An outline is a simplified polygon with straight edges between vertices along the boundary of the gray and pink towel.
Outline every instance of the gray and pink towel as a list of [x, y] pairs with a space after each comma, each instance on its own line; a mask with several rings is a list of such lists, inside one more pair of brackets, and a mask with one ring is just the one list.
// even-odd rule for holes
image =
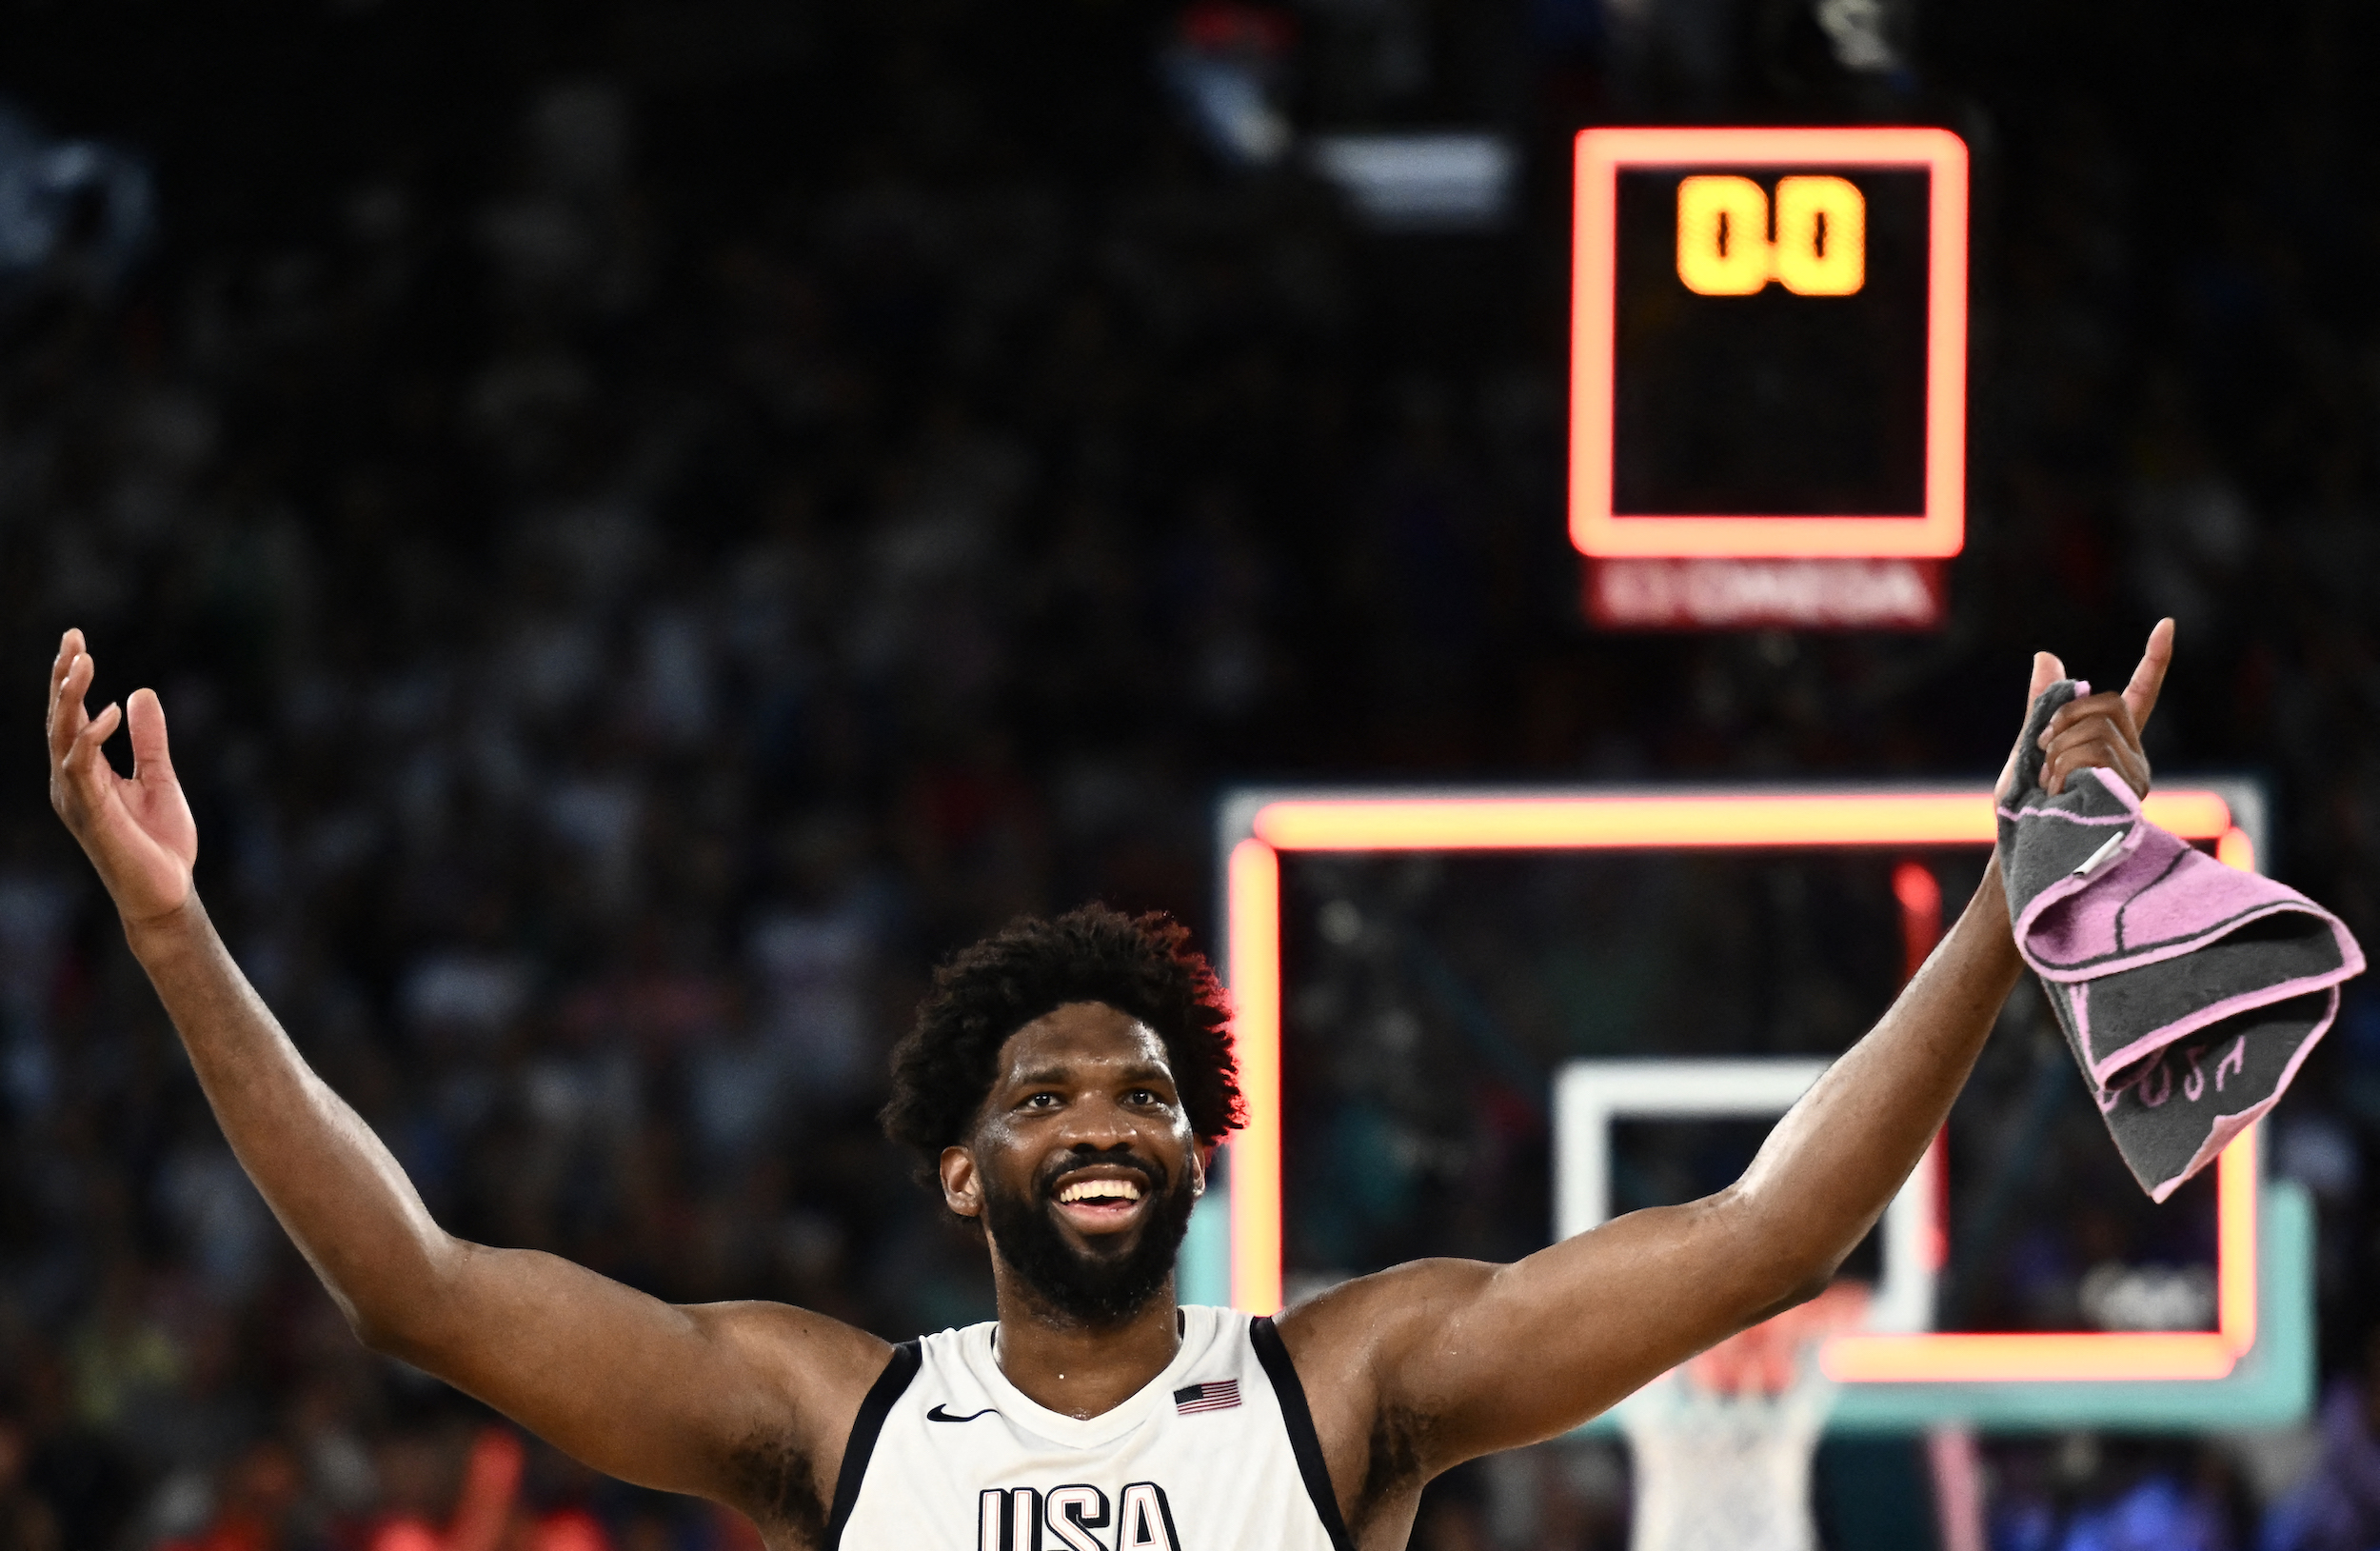
[[2340, 986], [2366, 967], [2359, 945], [2338, 919], [2287, 886], [2219, 862], [2144, 819], [2138, 799], [2115, 772], [2094, 768], [2078, 773], [2053, 797], [2038, 785], [2045, 758], [2035, 740], [2054, 711], [2089, 687], [2065, 679], [2035, 699], [2021, 743], [2014, 799], [1999, 809], [1999, 854], [2019, 952], [2037, 975], [2125, 1162], [2152, 1199], [2161, 1202], [2275, 1104], [2339, 1010]]

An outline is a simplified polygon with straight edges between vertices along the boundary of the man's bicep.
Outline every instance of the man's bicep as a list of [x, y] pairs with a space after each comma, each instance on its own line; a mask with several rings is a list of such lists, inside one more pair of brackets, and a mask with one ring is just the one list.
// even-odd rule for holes
[[754, 1497], [802, 1496], [822, 1473], [830, 1478], [859, 1403], [890, 1354], [883, 1341], [826, 1317], [775, 1304], [672, 1305], [550, 1254], [459, 1244], [436, 1319], [383, 1346], [473, 1395], [596, 1470], [640, 1484], [711, 1498], [751, 1511], [775, 1506]]
[[1757, 1264], [1760, 1252], [1723, 1196], [1631, 1214], [1508, 1265], [1453, 1268], [1410, 1302], [1416, 1317], [1400, 1331], [1399, 1350], [1379, 1353], [1381, 1392], [1438, 1416], [1443, 1468], [1463, 1459], [1556, 1436], [1597, 1415], [1656, 1377], [1752, 1322], [1773, 1299], [1774, 1269]]

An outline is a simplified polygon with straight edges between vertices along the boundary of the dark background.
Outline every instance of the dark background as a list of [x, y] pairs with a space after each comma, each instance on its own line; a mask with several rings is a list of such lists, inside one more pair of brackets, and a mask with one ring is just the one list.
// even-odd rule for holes
[[[151, 170], [156, 222], [135, 263], [110, 274], [86, 230], [0, 295], [0, 642], [23, 742], [0, 768], [0, 1532], [22, 1545], [357, 1545], [408, 1512], [442, 1517], [475, 1412], [358, 1348], [238, 1175], [89, 877], [44, 808], [33, 719], [60, 628], [89, 630], [104, 701], [155, 684], [200, 817], [208, 907], [310, 1059], [379, 1127], [456, 1232], [558, 1250], [668, 1298], [785, 1297], [900, 1336], [985, 1311], [983, 1272], [872, 1127], [884, 1057], [935, 959], [1013, 914], [1098, 897], [1214, 926], [1207, 817], [1220, 788], [1249, 779], [1572, 781], [1989, 774], [2006, 753], [2033, 648], [2115, 683], [2159, 614], [2181, 620], [2180, 660], [2149, 743], [2161, 766], [2260, 773], [2279, 805], [2275, 870], [2380, 942], [2380, 362], [2374, 21], [2348, 3], [1885, 6], [1890, 60], [1858, 68], [1799, 0], [1356, 0], [1290, 8], [1279, 99], [1299, 128], [1495, 127], [1524, 154], [1515, 218], [1485, 235], [1380, 236], [1291, 163], [1235, 170], [1188, 129], [1160, 82], [1177, 10], [1141, 0], [262, 4], [222, 9], [0, 3], [0, 91], [48, 135], [114, 146]], [[1613, 637], [1583, 628], [1561, 507], [1569, 137], [1589, 122], [1942, 123], [1976, 155], [1970, 542], [1940, 634]], [[2370, 1439], [2347, 1388], [2319, 1433], [2219, 1444], [2085, 1438], [1990, 1444], [1993, 1534], [2011, 1551], [2074, 1544], [2109, 1513], [2164, 1503], [2202, 1544], [2368, 1545], [2373, 1522], [2308, 1530]], [[2271, 1156], [2320, 1200], [2324, 1372], [2362, 1371], [2380, 1230], [2364, 1167], [2380, 1137], [2380, 1003], [2361, 986], [2280, 1115]], [[1535, 1450], [1449, 1480], [1416, 1535], [1425, 1546], [1621, 1544], [1624, 1462], [1596, 1448]], [[585, 1511], [621, 1548], [735, 1544], [733, 1525], [533, 1455], [526, 1502]], [[1838, 1545], [1922, 1543], [1908, 1460], [1854, 1453], [1821, 1502]]]

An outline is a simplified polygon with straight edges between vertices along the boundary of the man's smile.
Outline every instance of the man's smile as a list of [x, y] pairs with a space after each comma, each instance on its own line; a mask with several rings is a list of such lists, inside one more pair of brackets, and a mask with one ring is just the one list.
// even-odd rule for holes
[[1067, 1171], [1058, 1177], [1046, 1194], [1059, 1217], [1086, 1236], [1110, 1234], [1139, 1223], [1158, 1190], [1140, 1166], [1104, 1164]]

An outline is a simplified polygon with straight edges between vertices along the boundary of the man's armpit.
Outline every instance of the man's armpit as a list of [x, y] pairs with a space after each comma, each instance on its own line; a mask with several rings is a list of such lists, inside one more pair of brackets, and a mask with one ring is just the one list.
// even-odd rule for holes
[[751, 1516], [771, 1532], [789, 1535], [796, 1544], [823, 1549], [828, 1518], [827, 1499], [814, 1453], [786, 1435], [756, 1430], [729, 1451], [725, 1462], [726, 1483], [735, 1506]]
[[1367, 1459], [1362, 1481], [1349, 1516], [1349, 1533], [1359, 1543], [1365, 1541], [1370, 1527], [1378, 1517], [1419, 1490], [1429, 1471], [1428, 1462], [1443, 1431], [1442, 1420], [1404, 1405], [1387, 1405], [1377, 1414], [1367, 1442]]

